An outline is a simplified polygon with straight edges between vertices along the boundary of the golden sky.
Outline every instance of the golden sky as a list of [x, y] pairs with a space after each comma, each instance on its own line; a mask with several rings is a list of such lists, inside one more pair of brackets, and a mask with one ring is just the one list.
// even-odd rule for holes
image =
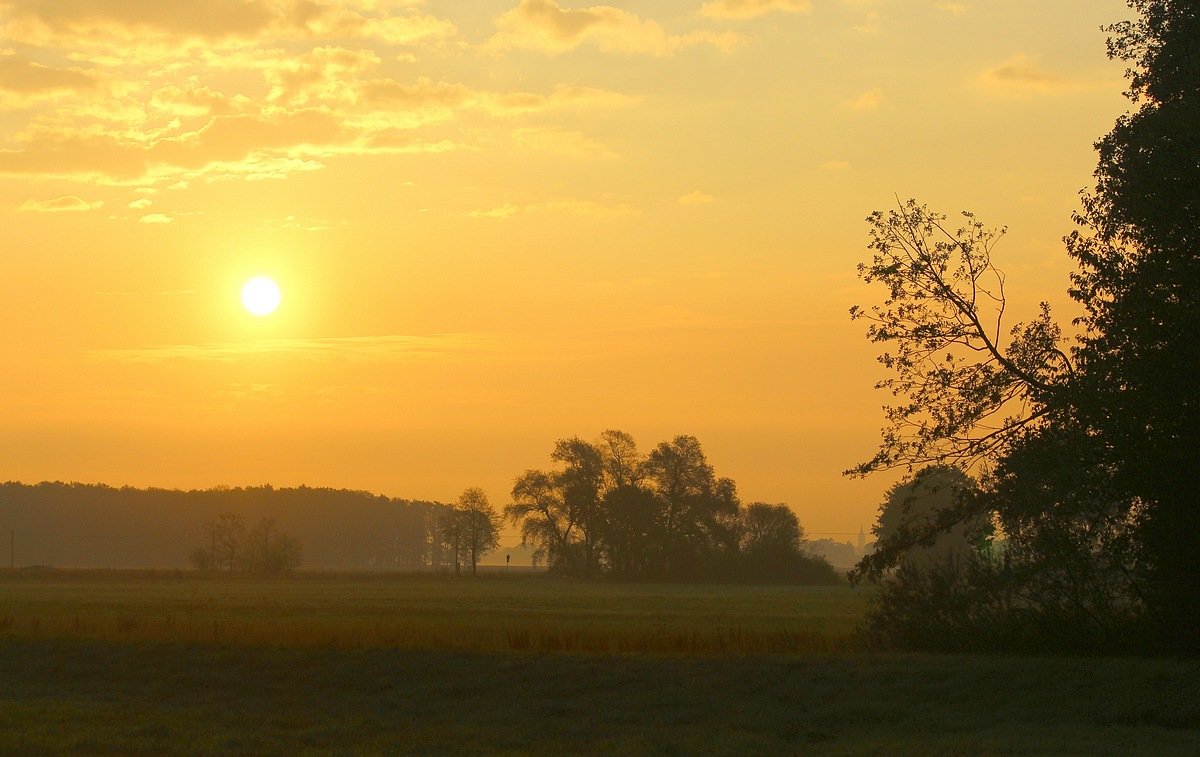
[[[64, 480], [172, 487], [305, 483], [448, 501], [477, 485], [503, 506], [515, 475], [548, 464], [554, 439], [618, 428], [633, 434], [644, 450], [679, 433], [699, 436], [718, 474], [735, 478], [744, 501], [788, 502], [816, 535], [868, 528], [888, 480], [846, 481], [839, 472], [873, 454], [881, 417], [874, 350], [846, 310], [879, 299], [854, 273], [867, 254], [865, 215], [910, 196], [950, 213], [967, 208], [1010, 232], [997, 251], [1018, 317], [1047, 298], [1069, 319], [1062, 238], [1096, 160], [1091, 146], [1125, 107], [1121, 65], [1105, 60], [1102, 25], [1128, 16], [1123, 0], [670, 0], [591, 5], [573, 0], [196, 0], [0, 0], [0, 480]], [[242, 283], [260, 273], [278, 280], [284, 301], [272, 316], [252, 317], [238, 301]]]

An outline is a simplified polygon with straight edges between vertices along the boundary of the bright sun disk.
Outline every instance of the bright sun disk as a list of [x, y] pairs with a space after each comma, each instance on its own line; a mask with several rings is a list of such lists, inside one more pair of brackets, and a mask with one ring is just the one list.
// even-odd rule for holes
[[246, 310], [256, 316], [265, 316], [275, 311], [281, 300], [281, 292], [275, 281], [268, 277], [262, 276], [257, 276], [247, 281], [241, 291], [241, 300]]

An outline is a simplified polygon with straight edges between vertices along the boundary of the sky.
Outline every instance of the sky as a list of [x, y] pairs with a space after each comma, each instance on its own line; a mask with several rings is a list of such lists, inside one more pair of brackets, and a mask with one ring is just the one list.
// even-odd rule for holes
[[[994, 257], [1006, 274], [1014, 323], [1047, 299], [1064, 325], [1076, 314], [1065, 294], [1071, 267], [1061, 243], [1096, 162], [1092, 145], [1126, 108], [1122, 65], [1105, 59], [1103, 25], [1130, 16], [1122, 0], [651, 0], [590, 6], [586, 0], [196, 0], [0, 0], [0, 479], [187, 488], [267, 484], [345, 487], [413, 499], [451, 500], [476, 485], [500, 508], [521, 471], [547, 467], [555, 439], [623, 429], [646, 450], [681, 433], [698, 437], [718, 475], [734, 478], [743, 501], [787, 502], [811, 535], [846, 539], [871, 523], [892, 475], [850, 481], [840, 473], [874, 454], [887, 398], [871, 387], [884, 374], [849, 307], [880, 302], [881, 293], [857, 280], [854, 266], [868, 257], [866, 215], [912, 197], [950, 215], [970, 209], [989, 225], [1009, 228]], [[270, 316], [250, 315], [238, 299], [243, 283], [260, 274], [278, 281], [283, 301]]]

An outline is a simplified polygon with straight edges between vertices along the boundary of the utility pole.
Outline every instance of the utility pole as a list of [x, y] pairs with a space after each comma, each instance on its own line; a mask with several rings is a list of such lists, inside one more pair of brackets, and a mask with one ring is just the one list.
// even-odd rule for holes
[[10, 530], [10, 570], [15, 570], [15, 529]]

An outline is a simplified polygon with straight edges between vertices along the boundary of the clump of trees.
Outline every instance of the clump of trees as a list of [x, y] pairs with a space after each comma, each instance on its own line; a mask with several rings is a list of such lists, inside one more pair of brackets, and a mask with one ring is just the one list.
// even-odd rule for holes
[[455, 575], [461, 575], [461, 565], [469, 565], [472, 575], [476, 575], [479, 559], [498, 547], [499, 541], [500, 519], [483, 490], [478, 488], [467, 488], [454, 505], [440, 517], [438, 530], [443, 544], [453, 560]]
[[[869, 322], [868, 337], [886, 348], [878, 360], [892, 372], [880, 385], [895, 396], [877, 455], [847, 473], [946, 466], [979, 472], [978, 481], [957, 487], [924, 517], [901, 517], [896, 528], [884, 526], [896, 503], [884, 505], [876, 551], [859, 564], [852, 578], [882, 583], [868, 629], [880, 643], [924, 648], [1128, 649], [1200, 653], [1194, 620], [1200, 616], [1200, 509], [1194, 477], [1200, 466], [1200, 353], [1195, 324], [1200, 321], [1200, 49], [1200, 5], [1172, 0], [1129, 0], [1138, 18], [1109, 27], [1108, 55], [1128, 62], [1129, 96], [1134, 106], [1097, 145], [1096, 187], [1084, 195], [1076, 232], [1065, 239], [1067, 254], [1079, 264], [1068, 293], [1084, 307], [1076, 339], [1066, 340], [1044, 303], [1035, 319], [1004, 331], [1005, 279], [990, 257], [1004, 230], [990, 230], [968, 213], [959, 227], [914, 201], [869, 217], [873, 259], [858, 268], [864, 281], [884, 284], [884, 303], [851, 314]], [[914, 561], [912, 557], [949, 534], [969, 531], [983, 523], [982, 535], [953, 559]]]
[[784, 505], [741, 504], [733, 480], [716, 476], [695, 436], [678, 436], [641, 456], [633, 437], [623, 431], [606, 430], [595, 443], [577, 437], [557, 440], [551, 454], [555, 470], [528, 470], [515, 479], [511, 503], [504, 508], [504, 518], [520, 526], [523, 543], [535, 545], [535, 558], [556, 571], [577, 576], [607, 575], [627, 579], [718, 580], [756, 580], [834, 582], [838, 578], [829, 563], [806, 554], [802, 548], [803, 531], [794, 513]]
[[193, 565], [201, 571], [240, 572], [263, 575], [275, 575], [290, 572], [302, 564], [302, 547], [298, 541], [278, 528], [273, 518], [263, 518], [248, 530], [241, 514], [226, 512], [218, 515], [203, 526], [204, 543], [194, 549], [190, 557]]

